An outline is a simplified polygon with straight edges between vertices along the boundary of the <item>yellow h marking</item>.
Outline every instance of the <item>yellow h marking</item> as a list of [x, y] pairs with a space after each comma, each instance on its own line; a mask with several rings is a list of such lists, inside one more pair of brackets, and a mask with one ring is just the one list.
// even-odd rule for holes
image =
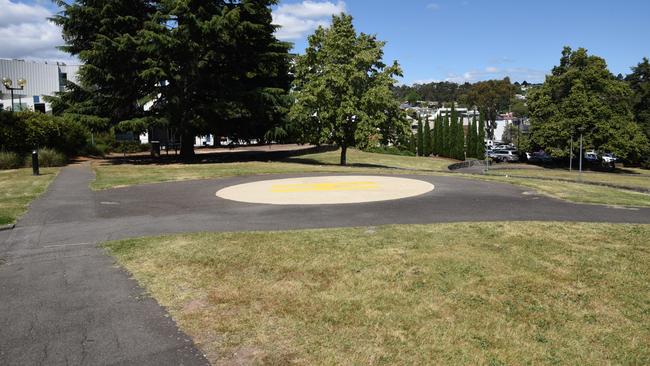
[[273, 185], [271, 188], [271, 192], [278, 193], [311, 192], [320, 191], [344, 191], [367, 190], [379, 189], [379, 185], [375, 182], [329, 182], [327, 183], [310, 183], [288, 184], [283, 184]]

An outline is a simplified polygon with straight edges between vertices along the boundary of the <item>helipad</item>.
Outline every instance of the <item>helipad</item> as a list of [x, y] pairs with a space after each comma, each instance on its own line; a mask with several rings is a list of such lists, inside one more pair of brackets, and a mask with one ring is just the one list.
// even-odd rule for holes
[[232, 186], [222, 189], [216, 193], [217, 197], [241, 202], [286, 205], [340, 204], [385, 201], [417, 196], [434, 190], [434, 185], [420, 180], [404, 178], [379, 176], [323, 176], [321, 177], [308, 177], [260, 181]]

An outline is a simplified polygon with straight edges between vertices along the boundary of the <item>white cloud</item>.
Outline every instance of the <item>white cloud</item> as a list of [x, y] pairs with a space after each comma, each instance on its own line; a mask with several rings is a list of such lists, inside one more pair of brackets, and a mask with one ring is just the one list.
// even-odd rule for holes
[[47, 20], [53, 13], [42, 5], [14, 2], [7, 0], [0, 0], [0, 37], [3, 41], [0, 51], [0, 58], [10, 58], [36, 60], [55, 60], [72, 61], [71, 56], [56, 49], [56, 46], [64, 44], [60, 28]]
[[490, 66], [482, 70], [473, 70], [465, 72], [461, 75], [453, 73], [448, 74], [444, 80], [459, 83], [474, 82], [491, 79], [501, 79], [508, 77], [514, 81], [521, 81], [525, 80], [529, 82], [543, 82], [548, 73], [547, 71], [528, 68], [516, 67], [501, 69]]
[[281, 27], [276, 31], [276, 38], [283, 40], [294, 40], [302, 38], [319, 26], [327, 26], [332, 15], [338, 14], [346, 11], [346, 6], [344, 1], [339, 1], [336, 3], [329, 1], [317, 1], [305, 0], [298, 3], [284, 4], [277, 7], [273, 12], [273, 23]]
[[440, 5], [436, 3], [431, 3], [427, 4], [426, 8], [432, 11], [435, 11], [440, 9]]

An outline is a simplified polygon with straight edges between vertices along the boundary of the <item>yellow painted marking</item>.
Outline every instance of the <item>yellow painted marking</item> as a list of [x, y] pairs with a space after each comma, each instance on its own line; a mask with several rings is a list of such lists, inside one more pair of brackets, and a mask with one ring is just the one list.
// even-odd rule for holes
[[375, 182], [363, 182], [334, 182], [312, 183], [284, 184], [279, 184], [271, 186], [271, 192], [276, 193], [312, 192], [321, 191], [345, 191], [368, 190], [372, 190], [379, 189], [379, 185]]

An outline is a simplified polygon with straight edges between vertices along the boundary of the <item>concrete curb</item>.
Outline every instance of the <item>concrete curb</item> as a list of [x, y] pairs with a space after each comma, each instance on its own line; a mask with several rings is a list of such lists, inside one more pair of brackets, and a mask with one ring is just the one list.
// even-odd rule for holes
[[0, 231], [8, 230], [12, 230], [15, 226], [15, 224], [7, 224], [5, 225], [0, 225]]

